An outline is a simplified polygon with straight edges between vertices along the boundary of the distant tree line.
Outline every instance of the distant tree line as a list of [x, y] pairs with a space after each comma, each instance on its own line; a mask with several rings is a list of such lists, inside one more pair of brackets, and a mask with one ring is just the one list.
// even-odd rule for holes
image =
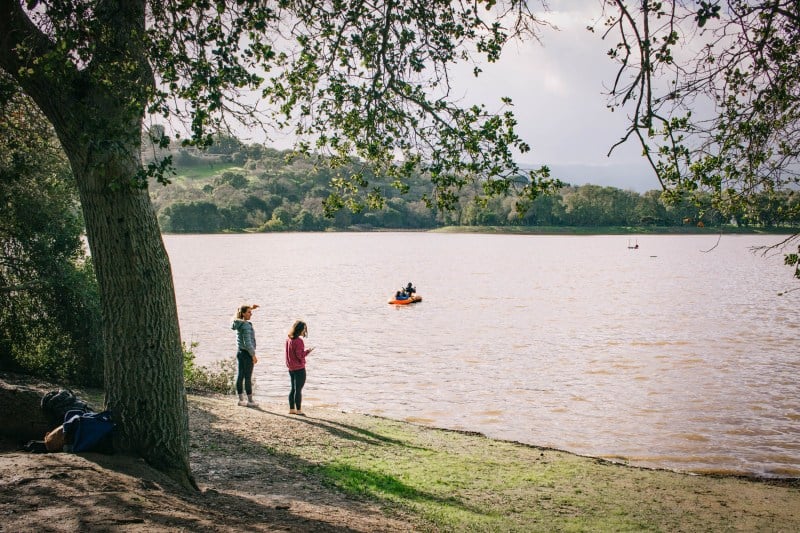
[[711, 198], [698, 195], [682, 198], [655, 190], [642, 193], [597, 185], [565, 186], [554, 195], [542, 196], [523, 206], [512, 196], [494, 198], [484, 203], [474, 201], [479, 191], [465, 191], [452, 212], [438, 211], [423, 200], [431, 194], [430, 181], [417, 175], [400, 190], [382, 177], [366, 173], [369, 184], [385, 200], [381, 208], [357, 212], [341, 209], [327, 217], [324, 203], [332, 188], [332, 183], [343, 175], [365, 170], [357, 165], [331, 170], [324, 160], [301, 156], [255, 144], [245, 145], [233, 137], [219, 136], [207, 151], [179, 147], [172, 152], [178, 178], [168, 187], [153, 186], [151, 192], [163, 232], [204, 233], [249, 231], [312, 231], [358, 229], [428, 229], [447, 225], [464, 226], [563, 226], [586, 227], [697, 226], [716, 227], [731, 224], [744, 227], [797, 227], [800, 223], [800, 193], [793, 191], [763, 193], [756, 205], [726, 218], [711, 207]]

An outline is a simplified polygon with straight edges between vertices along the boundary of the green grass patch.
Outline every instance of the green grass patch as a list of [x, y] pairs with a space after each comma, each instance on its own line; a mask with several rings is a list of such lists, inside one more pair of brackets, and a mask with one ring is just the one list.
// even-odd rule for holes
[[[780, 486], [725, 476], [704, 476], [635, 468], [551, 449], [489, 439], [479, 434], [442, 430], [378, 417], [311, 408], [308, 418], [286, 416], [283, 409], [241, 413], [248, 418], [229, 421], [224, 417], [234, 408], [227, 398], [193, 397], [194, 406], [211, 405], [209, 423], [202, 435], [230, 447], [232, 464], [235, 469], [243, 462], [279, 464], [281, 468], [300, 471], [307, 481], [320, 482], [359, 501], [375, 501], [383, 511], [407, 522], [409, 531], [495, 531], [499, 532], [602, 531], [794, 531], [800, 517], [800, 494], [796, 480]], [[253, 425], [264, 429], [254, 432]]]
[[306, 441], [302, 447], [279, 450], [294, 456], [311, 465], [310, 472], [327, 483], [355, 496], [376, 500], [390, 507], [396, 506], [414, 514], [443, 531], [528, 531], [543, 530], [582, 531], [588, 529], [625, 531], [639, 529], [633, 509], [621, 509], [617, 512], [603, 514], [602, 519], [588, 511], [595, 507], [596, 492], [575, 481], [588, 475], [581, 461], [552, 460], [553, 451], [490, 440], [482, 436], [435, 430], [377, 418], [372, 421], [368, 431], [363, 428], [336, 428], [335, 436], [316, 441]]

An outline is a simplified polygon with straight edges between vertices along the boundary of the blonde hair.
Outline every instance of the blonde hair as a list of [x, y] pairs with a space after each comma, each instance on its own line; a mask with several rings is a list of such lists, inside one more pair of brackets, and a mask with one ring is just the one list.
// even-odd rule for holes
[[251, 305], [241, 305], [237, 311], [236, 316], [237, 319], [243, 319], [245, 314], [249, 311], [253, 309]]
[[302, 335], [303, 336], [307, 336], [307, 324], [303, 321], [297, 320], [293, 325], [290, 331], [289, 330], [288, 336], [293, 339], [297, 338]]

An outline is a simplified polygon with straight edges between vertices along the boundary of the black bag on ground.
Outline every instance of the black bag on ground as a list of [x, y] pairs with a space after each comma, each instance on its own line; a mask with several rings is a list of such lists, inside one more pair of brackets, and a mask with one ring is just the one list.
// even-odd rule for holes
[[48, 392], [44, 395], [41, 401], [41, 407], [52, 426], [57, 426], [63, 424], [65, 415], [70, 411], [78, 411], [85, 413], [94, 411], [85, 401], [81, 400], [69, 389], [59, 389]]

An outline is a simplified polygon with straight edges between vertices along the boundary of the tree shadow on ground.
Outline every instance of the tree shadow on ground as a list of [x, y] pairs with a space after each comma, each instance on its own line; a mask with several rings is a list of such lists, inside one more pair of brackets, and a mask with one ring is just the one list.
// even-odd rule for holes
[[260, 409], [263, 412], [275, 416], [304, 423], [326, 431], [334, 437], [351, 441], [359, 441], [371, 445], [390, 445], [419, 450], [425, 450], [426, 448], [420, 447], [399, 439], [385, 436], [375, 432], [363, 428], [334, 421], [321, 419], [308, 416], [287, 415], [280, 413], [276, 413], [268, 410]]
[[[281, 530], [348, 532], [366, 530], [296, 512], [290, 506], [274, 505], [239, 495], [210, 490], [199, 492], [185, 491], [161, 473], [149, 467], [141, 459], [119, 455], [81, 454], [29, 454], [12, 452], [0, 454], [3, 482], [0, 486], [0, 512], [4, 516], [2, 529], [38, 531], [109, 531], [132, 528], [137, 531], [176, 531]], [[9, 476], [5, 466], [9, 460], [15, 466], [26, 463], [25, 471]]]
[[[218, 483], [221, 477], [231, 479], [239, 477], [250, 482], [258, 480], [264, 490], [302, 485], [307, 487], [317, 485], [329, 491], [334, 487], [340, 498], [349, 500], [353, 504], [375, 502], [390, 507], [396, 512], [399, 508], [407, 510], [414, 504], [433, 504], [439, 507], [449, 507], [463, 512], [481, 514], [480, 510], [474, 509], [455, 498], [443, 496], [417, 489], [395, 476], [384, 472], [363, 469], [335, 461], [335, 449], [356, 442], [374, 446], [391, 446], [424, 451], [429, 450], [398, 439], [385, 436], [375, 432], [329, 420], [280, 414], [261, 409], [265, 415], [305, 425], [317, 432], [325, 432], [334, 439], [330, 446], [330, 454], [319, 462], [312, 462], [291, 453], [279, 450], [269, 442], [261, 442], [245, 435], [235, 435], [230, 432], [216, 430], [214, 426], [224, 426], [227, 421], [222, 421], [211, 411], [196, 406], [209, 432], [208, 437], [214, 444], [211, 448], [192, 452], [204, 455], [204, 463], [213, 467], [215, 472], [203, 472], [192, 464], [195, 474]], [[247, 451], [237, 470], [225, 472], [219, 470], [228, 462], [219, 460], [228, 456], [235, 449]], [[298, 446], [303, 446], [303, 437], [297, 434]], [[298, 433], [308, 431], [300, 429]]]

